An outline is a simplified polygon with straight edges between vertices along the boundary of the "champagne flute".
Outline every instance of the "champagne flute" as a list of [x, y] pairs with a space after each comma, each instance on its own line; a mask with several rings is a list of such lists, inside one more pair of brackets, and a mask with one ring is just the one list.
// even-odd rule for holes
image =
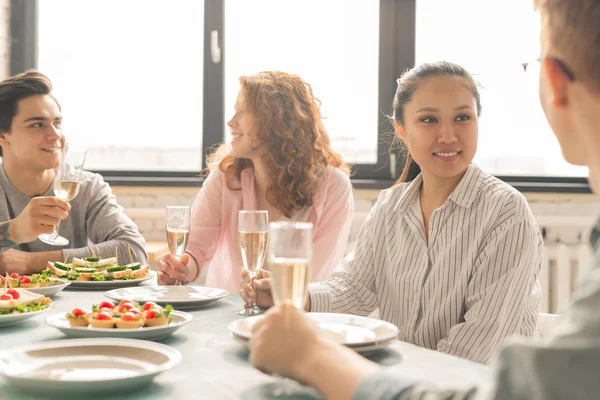
[[310, 264], [312, 256], [312, 223], [290, 222], [273, 222], [269, 224], [268, 264], [272, 275], [271, 289], [275, 306], [285, 302], [293, 304], [298, 309], [303, 309], [307, 298], [307, 287], [310, 280]]
[[[167, 240], [170, 252], [174, 257], [180, 260], [185, 253], [188, 241], [190, 228], [190, 206], [166, 206], [166, 232]], [[180, 281], [176, 281], [176, 285], [180, 285]]]
[[[65, 144], [62, 154], [59, 166], [55, 171], [53, 187], [54, 191], [56, 197], [69, 201], [73, 200], [77, 195], [79, 191], [84, 166], [87, 154], [87, 149], [69, 149], [68, 144]], [[69, 244], [69, 240], [59, 235], [58, 232], [60, 224], [60, 219], [52, 233], [38, 236], [39, 240], [47, 244], [58, 246], [64, 246]]]
[[[307, 289], [310, 278], [310, 264], [312, 257], [312, 223], [294, 222], [280, 221], [282, 222], [270, 222], [269, 227], [269, 239], [267, 257], [267, 261], [271, 274], [271, 288], [274, 304], [290, 303], [300, 310], [304, 309], [308, 293]], [[291, 379], [280, 377], [279, 382], [273, 389], [273, 396], [293, 396], [300, 384]]]
[[[251, 285], [254, 290], [254, 282], [257, 274], [263, 266], [265, 258], [267, 241], [268, 221], [268, 212], [264, 210], [243, 210], [239, 212], [238, 221], [238, 227], [240, 246], [244, 267], [249, 273], [251, 280]], [[253, 315], [260, 314], [261, 311], [254, 301], [247, 309], [237, 312], [238, 315], [244, 315], [248, 316]]]

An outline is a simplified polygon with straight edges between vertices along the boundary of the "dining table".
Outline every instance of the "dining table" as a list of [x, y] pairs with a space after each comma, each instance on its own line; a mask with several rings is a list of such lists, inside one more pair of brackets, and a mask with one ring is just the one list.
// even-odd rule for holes
[[[230, 323], [239, 318], [248, 318], [235, 314], [244, 306], [239, 295], [231, 294], [206, 306], [185, 311], [193, 315], [193, 320], [170, 336], [158, 341], [180, 351], [183, 357], [181, 363], [156, 377], [149, 386], [134, 392], [109, 396], [99, 396], [93, 393], [95, 399], [153, 400], [168, 399], [321, 399], [320, 394], [313, 388], [282, 377], [267, 375], [252, 367], [247, 346], [234, 339], [228, 329]], [[489, 366], [396, 340], [386, 347], [363, 355], [383, 367], [395, 369], [404, 376], [432, 384], [439, 388], [466, 388], [476, 385], [487, 389], [491, 379]], [[107, 299], [104, 291], [67, 289], [52, 298], [53, 302], [49, 310], [35, 317], [10, 326], [0, 327], [0, 347], [7, 348], [43, 341], [67, 339], [64, 334], [43, 322], [47, 316], [67, 312], [78, 306], [89, 307]], [[31, 395], [11, 387], [0, 377], [0, 398], [4, 400], [37, 400], [45, 398], [38, 395]], [[148, 281], [142, 285], [156, 285], [156, 281]], [[57, 398], [49, 392], [47, 398]]]

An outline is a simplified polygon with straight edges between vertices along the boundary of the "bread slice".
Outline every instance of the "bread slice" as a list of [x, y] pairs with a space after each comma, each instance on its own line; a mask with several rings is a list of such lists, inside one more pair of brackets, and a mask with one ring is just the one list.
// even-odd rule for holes
[[52, 273], [53, 274], [57, 276], [65, 276], [69, 274], [72, 270], [73, 269], [66, 264], [65, 264], [57, 262], [53, 262], [49, 261], [48, 263], [48, 267]]
[[132, 271], [134, 279], [135, 278], [141, 278], [147, 275], [149, 269], [149, 265], [145, 265], [139, 269]]

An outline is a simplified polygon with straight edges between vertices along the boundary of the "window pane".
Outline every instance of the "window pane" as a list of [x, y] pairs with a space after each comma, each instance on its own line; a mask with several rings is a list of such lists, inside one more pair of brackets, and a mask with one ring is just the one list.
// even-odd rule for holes
[[86, 168], [101, 170], [162, 170], [197, 171], [201, 169], [202, 139], [203, 29], [204, 1], [135, 0], [121, 1], [95, 0], [55, 0], [39, 2], [39, 41], [38, 68], [53, 81], [56, 95], [63, 108], [64, 126], [70, 142], [90, 148]]
[[465, 67], [483, 87], [481, 91], [483, 111], [480, 121], [478, 154], [474, 160], [488, 172], [498, 175], [544, 176], [587, 176], [587, 169], [569, 165], [562, 158], [559, 146], [545, 118], [538, 99], [538, 77], [536, 64], [525, 73], [521, 63], [534, 60], [540, 55], [539, 32], [540, 26], [539, 15], [535, 12], [531, 1], [515, 0], [492, 2], [477, 0], [417, 0], [416, 41], [416, 63], [441, 60], [452, 61]]
[[340, 152], [347, 162], [365, 164], [377, 162], [378, 123], [379, 1], [319, 0], [226, 0], [225, 5], [225, 116], [230, 119], [239, 88], [238, 77], [266, 70], [279, 70], [299, 75], [312, 86], [316, 97], [322, 101], [321, 110], [325, 126], [331, 138], [334, 149]]

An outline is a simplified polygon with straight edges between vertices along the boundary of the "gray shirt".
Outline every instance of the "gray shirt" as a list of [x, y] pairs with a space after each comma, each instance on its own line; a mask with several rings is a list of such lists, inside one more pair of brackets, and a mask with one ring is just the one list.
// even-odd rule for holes
[[[133, 260], [142, 263], [147, 263], [147, 254], [145, 250], [145, 241], [134, 223], [124, 212], [122, 207], [118, 205], [109, 185], [103, 179], [101, 175], [84, 171], [79, 193], [70, 203], [72, 208], [67, 219], [62, 221], [59, 228], [59, 234], [69, 240], [69, 244], [65, 247], [54, 246], [46, 244], [37, 239], [31, 242], [18, 245], [17, 249], [28, 252], [36, 252], [62, 250], [63, 258], [70, 260], [74, 257], [81, 258], [91, 256], [92, 252], [89, 241], [94, 244], [96, 255], [103, 258], [114, 257], [117, 247], [120, 262], [129, 262], [128, 244], [130, 246]], [[18, 191], [10, 181], [2, 166], [0, 170], [0, 222], [8, 221], [19, 215], [28, 204], [31, 198]], [[42, 195], [47, 196], [54, 196], [52, 184]]]
[[400, 370], [388, 368], [382, 369], [362, 382], [354, 394], [355, 399], [448, 400], [492, 399], [497, 400], [550, 400], [567, 399], [571, 400], [600, 398], [600, 248], [596, 239], [599, 235], [596, 228], [592, 236], [592, 244], [595, 248], [594, 263], [587, 277], [583, 280], [576, 300], [544, 344], [530, 345], [520, 342], [515, 342], [506, 346], [500, 354], [496, 364], [495, 382], [490, 393], [474, 388], [468, 391], [438, 391], [415, 382], [403, 376]]

